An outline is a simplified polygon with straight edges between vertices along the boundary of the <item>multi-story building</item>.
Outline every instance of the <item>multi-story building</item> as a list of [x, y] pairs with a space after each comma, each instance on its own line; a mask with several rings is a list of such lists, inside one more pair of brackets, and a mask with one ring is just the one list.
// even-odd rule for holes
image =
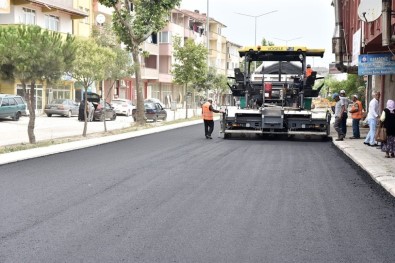
[[[394, 80], [395, 78], [395, 36], [393, 32], [395, 25], [395, 20], [393, 15], [393, 11], [395, 7], [395, 0], [370, 1], [354, 1], [334, 0], [333, 2], [335, 17], [335, 32], [333, 38], [333, 50], [336, 60], [336, 68], [342, 72], [354, 74], [364, 75], [367, 81], [367, 102], [371, 99], [371, 91], [381, 91], [381, 96], [380, 105], [383, 110], [386, 100], [395, 98]], [[381, 63], [374, 63], [378, 61]]]
[[[37, 25], [43, 28], [54, 31], [59, 32], [64, 35], [69, 34], [73, 34], [73, 26], [77, 20], [87, 18], [89, 15], [84, 11], [74, 8], [73, 0], [39, 0], [5, 0], [5, 4], [6, 8], [0, 10], [0, 25], [24, 24]], [[61, 85], [53, 86], [47, 86], [46, 83], [37, 83], [35, 88], [36, 108], [40, 113], [46, 102], [55, 98], [74, 98], [75, 91], [72, 80], [65, 77]], [[22, 86], [18, 79], [14, 81], [0, 81], [0, 93], [18, 94], [23, 95]]]

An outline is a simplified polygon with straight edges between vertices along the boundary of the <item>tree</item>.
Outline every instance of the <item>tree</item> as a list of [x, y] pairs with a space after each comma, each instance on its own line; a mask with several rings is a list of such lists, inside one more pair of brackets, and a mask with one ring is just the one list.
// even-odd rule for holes
[[141, 76], [140, 61], [141, 57], [140, 46], [150, 35], [161, 30], [167, 22], [169, 11], [180, 4], [181, 0], [99, 0], [100, 3], [108, 7], [112, 7], [115, 11], [113, 15], [113, 27], [120, 40], [126, 45], [128, 51], [132, 53], [133, 58], [137, 92], [137, 114], [136, 118], [137, 123], [141, 125], [145, 123], [144, 116], [144, 102], [143, 89], [141, 81]]
[[354, 94], [358, 95], [359, 100], [364, 104], [366, 99], [365, 93], [366, 87], [365, 88], [365, 83], [362, 76], [359, 76], [355, 74], [347, 74], [347, 79], [345, 80], [339, 81], [333, 78], [329, 78], [329, 79], [325, 81], [327, 86], [330, 93], [339, 93], [341, 89], [342, 90], [346, 90], [345, 91], [348, 97]]
[[[108, 77], [108, 71], [111, 66], [112, 69], [116, 56], [112, 50], [108, 48], [97, 45], [94, 40], [90, 39], [77, 39], [76, 42], [77, 49], [75, 55], [75, 60], [73, 64], [73, 70], [68, 74], [76, 80], [81, 83], [84, 88], [84, 105], [87, 105], [87, 95], [88, 89], [94, 82], [98, 81], [102, 81]], [[86, 137], [87, 125], [87, 118], [86, 111], [84, 111], [84, 127], [82, 136]]]
[[[114, 63], [106, 63], [105, 71], [105, 75], [104, 79], [112, 82], [108, 91], [105, 95], [105, 100], [107, 100], [111, 92], [115, 85], [116, 81], [129, 77], [133, 74], [133, 62], [128, 52], [124, 49], [122, 49], [120, 44], [117, 40], [115, 33], [109, 25], [105, 25], [94, 28], [92, 35], [94, 40], [98, 45], [106, 47], [111, 49], [115, 53], [115, 58]], [[107, 133], [106, 121], [104, 118], [104, 129]]]
[[[37, 82], [42, 83], [52, 83], [57, 81], [63, 76], [65, 72], [71, 69], [75, 51], [74, 38], [69, 35], [64, 39], [59, 33], [51, 31], [45, 30], [37, 26], [12, 26], [0, 28], [0, 55], [1, 73], [2, 77], [12, 80], [18, 80], [21, 82], [26, 99], [29, 111], [29, 119], [28, 130], [29, 142], [33, 144], [36, 143], [34, 131], [35, 123], [35, 87]], [[27, 85], [31, 88], [27, 91]]]
[[[182, 47], [181, 37], [175, 37], [173, 40], [174, 54], [175, 60], [172, 71], [174, 78], [174, 82], [178, 84], [185, 85], [185, 94], [193, 90], [188, 90], [188, 83], [199, 83], [203, 82], [206, 78], [207, 74], [207, 66], [206, 61], [207, 55], [207, 51], [206, 47], [201, 44], [196, 45], [192, 39], [187, 39]], [[186, 118], [188, 117], [187, 114], [187, 106], [186, 109]]]

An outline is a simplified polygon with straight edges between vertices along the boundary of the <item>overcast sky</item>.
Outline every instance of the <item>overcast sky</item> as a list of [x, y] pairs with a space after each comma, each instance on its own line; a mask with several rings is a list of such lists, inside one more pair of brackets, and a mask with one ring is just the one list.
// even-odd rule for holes
[[[276, 12], [270, 13], [257, 18], [256, 35], [256, 40], [257, 44], [261, 43], [262, 37], [273, 42], [277, 45], [285, 45], [286, 43], [290, 46], [297, 45], [312, 48], [324, 48], [326, 52], [323, 59], [317, 58], [308, 62], [316, 66], [323, 66], [328, 67], [329, 63], [334, 61], [334, 56], [332, 53], [332, 39], [335, 26], [334, 17], [334, 9], [331, 5], [332, 0], [243, 0], [239, 1], [231, 0], [209, 0], [209, 16], [226, 25], [222, 33], [230, 41], [243, 46], [251, 46], [255, 44], [255, 18], [237, 14], [235, 13], [241, 13], [253, 16], [258, 16], [273, 11], [278, 10]], [[181, 5], [181, 9], [187, 9], [192, 11], [196, 9], [203, 13], [207, 13], [207, 0], [182, 0]]]

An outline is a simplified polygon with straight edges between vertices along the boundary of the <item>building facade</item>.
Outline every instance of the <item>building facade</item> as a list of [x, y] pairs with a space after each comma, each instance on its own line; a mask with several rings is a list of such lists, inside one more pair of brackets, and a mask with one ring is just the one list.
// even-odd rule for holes
[[[84, 20], [90, 15], [74, 7], [74, 0], [63, 0], [65, 1], [55, 0], [50, 1], [48, 0], [33, 1], [27, 0], [8, 0], [7, 3], [9, 7], [0, 14], [0, 25], [37, 25], [45, 29], [58, 32], [65, 36], [68, 34], [74, 34], [75, 21]], [[35, 88], [36, 110], [40, 113], [47, 102], [57, 98], [74, 98], [75, 92], [73, 81], [65, 76], [60, 85], [47, 86], [46, 83], [37, 83]], [[23, 95], [22, 84], [17, 80], [13, 81], [0, 81], [0, 93], [16, 94]], [[83, 2], [90, 2], [88, 1], [80, 1]]]
[[[193, 39], [195, 43], [207, 46], [209, 52], [208, 59], [208, 66], [216, 68], [218, 74], [233, 76], [233, 69], [239, 66], [239, 57], [237, 51], [240, 46], [227, 40], [222, 31], [226, 26], [212, 18], [208, 19], [209, 25], [209, 32], [206, 31], [207, 23], [207, 15], [198, 11], [181, 10], [176, 8], [169, 12], [168, 24], [159, 32], [154, 33], [140, 46], [149, 55], [141, 57], [141, 72], [145, 98], [158, 98], [168, 107], [175, 103], [180, 107], [185, 107], [186, 93], [183, 86], [173, 83], [172, 66], [175, 60], [173, 53], [173, 36], [180, 36], [183, 42], [187, 39]], [[114, 10], [101, 5], [98, 0], [5, 0], [8, 5], [0, 10], [0, 25], [19, 24], [26, 24], [37, 25], [45, 29], [86, 38], [91, 37], [94, 28], [99, 29], [106, 24], [111, 24], [112, 15]], [[39, 114], [46, 104], [54, 99], [65, 98], [81, 101], [84, 91], [81, 85], [65, 75], [60, 84], [50, 86], [43, 83], [37, 83], [35, 88], [36, 110]], [[122, 98], [136, 101], [136, 88], [134, 76], [117, 81], [113, 88], [111, 82], [103, 81], [96, 83], [90, 87], [90, 91], [95, 92], [106, 98], [108, 102], [115, 98]], [[22, 84], [18, 81], [11, 83], [2, 81], [0, 85], [0, 93], [22, 94]]]
[[333, 46], [333, 52], [336, 58], [335, 67], [342, 72], [361, 75], [361, 64], [358, 60], [365, 55], [387, 56], [389, 58], [387, 62], [389, 72], [378, 71], [364, 76], [367, 81], [366, 97], [368, 102], [371, 98], [372, 91], [381, 91], [380, 109], [384, 109], [387, 99], [395, 99], [395, 36], [393, 32], [395, 25], [395, 20], [393, 14], [395, 4], [395, 0], [385, 0], [379, 1], [373, 6], [366, 6], [367, 1], [334, 0], [333, 3], [335, 18], [335, 32], [332, 40]]

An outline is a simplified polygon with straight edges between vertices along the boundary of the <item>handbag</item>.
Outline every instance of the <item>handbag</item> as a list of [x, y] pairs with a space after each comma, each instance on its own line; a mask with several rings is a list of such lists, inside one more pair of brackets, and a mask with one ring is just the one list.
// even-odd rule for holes
[[378, 142], [386, 142], [387, 140], [387, 134], [386, 129], [383, 124], [384, 123], [380, 123], [380, 125], [376, 130], [375, 136], [375, 140]]

